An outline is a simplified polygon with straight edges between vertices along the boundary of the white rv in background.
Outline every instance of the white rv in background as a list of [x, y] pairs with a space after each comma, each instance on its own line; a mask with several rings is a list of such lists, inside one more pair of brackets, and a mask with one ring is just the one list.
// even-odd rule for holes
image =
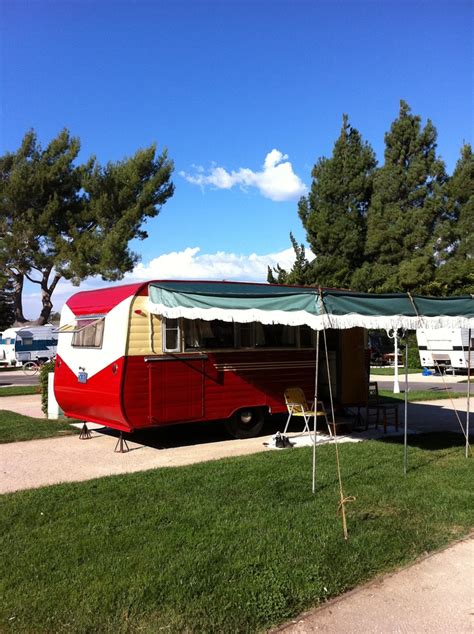
[[43, 326], [29, 326], [18, 328], [9, 328], [0, 333], [0, 364], [13, 366], [20, 365], [29, 361], [48, 361], [56, 355], [57, 345], [57, 336], [55, 327], [51, 325]]
[[443, 372], [456, 372], [467, 371], [468, 367], [469, 349], [470, 343], [470, 368], [474, 369], [474, 331], [471, 331], [471, 342], [469, 342], [469, 329], [440, 329], [418, 329], [416, 333], [421, 363], [423, 367], [438, 369]]

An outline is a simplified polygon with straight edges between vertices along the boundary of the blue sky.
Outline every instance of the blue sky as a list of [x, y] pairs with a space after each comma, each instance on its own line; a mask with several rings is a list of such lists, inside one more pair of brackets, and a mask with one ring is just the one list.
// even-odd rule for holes
[[[175, 164], [176, 192], [157, 218], [148, 222], [149, 239], [133, 244], [142, 257], [142, 265], [129, 277], [205, 277], [219, 279], [265, 279], [266, 263], [289, 262], [289, 231], [303, 242], [305, 236], [296, 212], [298, 197], [311, 182], [310, 171], [318, 157], [330, 154], [345, 112], [383, 162], [383, 136], [398, 113], [399, 99], [404, 98], [423, 119], [431, 118], [437, 128], [439, 153], [452, 172], [463, 141], [472, 141], [472, 62], [473, 9], [470, 1], [362, 0], [324, 2], [300, 0], [158, 1], [87, 1], [4, 0], [0, 3], [1, 51], [1, 106], [0, 151], [16, 150], [26, 129], [35, 128], [43, 145], [65, 126], [82, 140], [81, 159], [94, 153], [101, 162], [118, 160], [153, 142], [166, 147]], [[56, 296], [56, 308], [72, 289], [64, 283]]]

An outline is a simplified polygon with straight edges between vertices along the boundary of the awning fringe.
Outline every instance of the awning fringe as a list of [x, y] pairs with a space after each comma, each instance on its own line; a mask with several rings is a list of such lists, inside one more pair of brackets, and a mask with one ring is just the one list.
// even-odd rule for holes
[[266, 310], [252, 309], [237, 309], [207, 308], [171, 307], [155, 303], [149, 300], [148, 309], [151, 313], [171, 319], [184, 318], [192, 320], [197, 319], [208, 321], [219, 320], [228, 322], [245, 323], [259, 322], [266, 325], [277, 324], [292, 326], [306, 325], [314, 330], [335, 329], [348, 329], [358, 327], [369, 329], [390, 329], [394, 328], [408, 330], [446, 328], [474, 328], [474, 319], [460, 316], [440, 316], [432, 317], [399, 315], [385, 316], [370, 316], [353, 313], [349, 313], [344, 315], [324, 314], [316, 316], [303, 311]]

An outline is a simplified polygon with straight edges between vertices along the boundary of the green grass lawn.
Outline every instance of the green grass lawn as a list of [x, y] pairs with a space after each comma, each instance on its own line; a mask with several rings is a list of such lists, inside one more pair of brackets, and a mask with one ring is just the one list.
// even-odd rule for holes
[[[466, 397], [466, 393], [462, 392], [441, 390], [436, 391], [430, 390], [410, 390], [408, 393], [408, 402], [442, 400], [452, 398], [459, 398]], [[405, 397], [404, 391], [398, 394], [394, 394], [392, 390], [385, 390], [381, 389], [379, 392], [384, 401], [394, 400], [399, 401], [404, 401]]]
[[81, 432], [77, 428], [71, 427], [70, 422], [76, 422], [72, 419], [68, 419], [68, 423], [60, 421], [33, 418], [5, 410], [0, 410], [0, 444], [37, 439], [69, 435]]
[[0, 388], [0, 397], [11, 396], [29, 395], [34, 394], [38, 394], [42, 391], [39, 385], [35, 386], [8, 386]]
[[349, 541], [343, 540], [339, 507], [334, 445], [318, 449], [318, 492], [314, 498], [311, 493], [311, 449], [278, 451], [178, 468], [163, 469], [3, 495], [0, 499], [0, 559], [3, 569], [0, 578], [0, 630], [16, 632], [258, 632], [282, 622], [385, 571], [392, 570], [467, 534], [472, 529], [474, 517], [472, 460], [464, 458], [463, 437], [454, 433], [411, 437], [408, 477], [402, 476], [403, 446], [397, 442], [369, 442], [340, 445], [345, 495], [356, 495], [356, 501], [347, 506]]

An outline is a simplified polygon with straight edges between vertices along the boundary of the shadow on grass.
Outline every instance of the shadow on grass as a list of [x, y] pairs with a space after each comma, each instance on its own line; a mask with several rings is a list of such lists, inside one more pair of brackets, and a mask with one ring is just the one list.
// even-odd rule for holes
[[[463, 455], [465, 446], [465, 438], [461, 433], [440, 431], [442, 432], [434, 432], [408, 435], [408, 450], [422, 450], [422, 454], [418, 454], [416, 460], [409, 456], [408, 463], [408, 472], [413, 472], [428, 468], [432, 464], [445, 461], [447, 455]], [[344, 479], [358, 478], [362, 475], [366, 481], [370, 480], [370, 472], [377, 473], [386, 462], [386, 454], [377, 452], [377, 444], [379, 443], [393, 446], [398, 445], [400, 449], [399, 459], [400, 473], [403, 467], [403, 436], [386, 436], [372, 441], [374, 449], [370, 464], [366, 464], [362, 469], [353, 468], [351, 464], [346, 464], [343, 455], [342, 462], [345, 466], [344, 471]], [[319, 483], [317, 488], [320, 492], [333, 487], [339, 482], [335, 473], [332, 478], [327, 479], [324, 484]], [[344, 445], [350, 449], [351, 445]]]
[[[408, 446], [415, 447], [425, 451], [434, 451], [455, 448], [460, 448], [465, 446], [465, 438], [462, 433], [445, 431], [432, 432], [408, 435]], [[403, 445], [403, 436], [391, 436], [381, 439], [381, 441], [390, 444], [399, 445]], [[471, 434], [469, 438], [474, 438]]]

